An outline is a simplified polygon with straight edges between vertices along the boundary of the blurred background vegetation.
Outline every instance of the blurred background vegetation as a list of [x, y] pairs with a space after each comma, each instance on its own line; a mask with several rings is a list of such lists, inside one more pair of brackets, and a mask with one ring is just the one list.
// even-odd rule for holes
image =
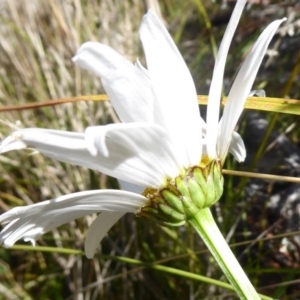
[[[138, 31], [140, 20], [150, 6], [160, 13], [190, 68], [199, 94], [207, 94], [217, 49], [233, 9], [234, 1], [188, 0], [122, 0], [0, 0], [0, 106], [14, 105], [73, 96], [103, 93], [99, 79], [74, 65], [71, 59], [83, 42], [91, 40], [108, 44], [133, 62], [139, 57], [144, 62]], [[152, 262], [166, 259], [165, 265], [225, 281], [220, 270], [197, 235], [188, 227], [167, 229], [147, 220], [126, 215], [109, 233], [102, 242], [98, 253], [92, 261], [80, 255], [4, 249], [0, 247], [0, 299], [222, 299], [236, 299], [234, 293], [197, 281], [116, 261], [112, 257], [116, 255]], [[221, 201], [212, 209], [221, 229], [229, 244], [244, 243], [233, 248], [251, 280], [261, 293], [282, 299], [300, 299], [300, 245], [299, 238], [300, 188], [295, 184], [257, 180], [239, 179], [225, 175], [225, 191]], [[300, 9], [298, 1], [251, 0], [243, 14], [228, 57], [224, 86], [226, 95], [241, 63], [261, 31], [273, 20], [287, 16], [287, 20], [273, 40], [254, 85], [254, 89], [264, 89], [268, 96], [300, 99], [299, 79]], [[40, 155], [30, 155], [25, 150], [0, 157], [0, 211], [3, 212], [15, 206], [26, 205], [77, 191], [102, 188], [119, 188], [115, 180], [90, 170], [50, 160]], [[248, 154], [247, 162], [240, 165], [228, 158], [225, 168], [230, 169], [251, 170], [298, 177], [300, 160], [298, 116], [246, 111], [240, 123], [239, 130], [245, 138]], [[1, 113], [0, 133], [4, 137], [17, 127], [42, 127], [83, 132], [86, 126], [114, 122], [118, 120], [109, 102], [80, 102], [18, 112]], [[61, 227], [45, 235], [38, 241], [38, 245], [82, 250], [86, 231], [95, 216], [89, 216]], [[205, 107], [201, 107], [201, 114], [205, 117]]]

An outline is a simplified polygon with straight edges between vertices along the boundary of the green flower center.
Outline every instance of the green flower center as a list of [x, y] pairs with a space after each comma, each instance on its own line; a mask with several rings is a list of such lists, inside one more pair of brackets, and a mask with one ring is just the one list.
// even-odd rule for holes
[[165, 187], [158, 189], [146, 188], [143, 193], [149, 200], [147, 205], [141, 208], [137, 215], [150, 218], [164, 226], [179, 226], [183, 224], [198, 213], [202, 209], [211, 206], [219, 200], [223, 192], [223, 178], [221, 170], [221, 162], [217, 161], [209, 161], [207, 157], [203, 156], [199, 165], [190, 168], [186, 170], [186, 173], [168, 181]]

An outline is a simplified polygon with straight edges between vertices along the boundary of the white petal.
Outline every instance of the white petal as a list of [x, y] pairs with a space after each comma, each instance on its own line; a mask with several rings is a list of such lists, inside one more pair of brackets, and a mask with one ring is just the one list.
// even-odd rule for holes
[[180, 171], [179, 164], [174, 153], [174, 148], [168, 137], [162, 128], [154, 124], [142, 123], [137, 123], [117, 124], [112, 124], [104, 126], [87, 127], [85, 134], [88, 148], [93, 154], [97, 154], [99, 156], [104, 155], [108, 158], [102, 162], [109, 169], [104, 172], [126, 181], [139, 185], [144, 186], [158, 187], [162, 186], [167, 178], [179, 175]]
[[10, 210], [0, 216], [0, 223], [7, 224], [0, 233], [0, 243], [4, 243], [5, 246], [12, 246], [18, 240], [22, 238], [26, 240], [34, 241], [43, 234], [55, 228], [72, 220], [95, 212], [108, 211], [122, 213], [131, 212], [135, 212], [141, 207], [145, 205], [147, 201], [145, 197], [137, 194], [123, 191], [113, 190], [96, 190], [94, 191], [87, 191], [71, 194], [24, 207], [17, 207]]
[[218, 141], [217, 153], [219, 158], [224, 159], [228, 150], [234, 128], [242, 112], [244, 104], [253, 84], [262, 60], [266, 52], [268, 46], [271, 40], [281, 23], [286, 20], [286, 18], [272, 22], [263, 32], [260, 36], [247, 57], [238, 74], [229, 93], [227, 103], [224, 110], [223, 119], [223, 126], [221, 127], [220, 138]]
[[230, 143], [229, 150], [229, 151], [235, 158], [238, 162], [242, 162], [245, 160], [246, 156], [246, 149], [243, 140], [240, 135], [236, 132], [233, 132], [232, 139]]
[[62, 161], [84, 166], [92, 169], [96, 169], [95, 164], [96, 160], [90, 155], [86, 148], [84, 137], [84, 133], [78, 133], [63, 131], [38, 128], [28, 128], [24, 129], [21, 129], [14, 132], [0, 143], [0, 153], [4, 153], [9, 151], [30, 148], [34, 149], [52, 158]]
[[113, 49], [103, 44], [92, 42], [87, 42], [81, 46], [73, 60], [77, 64], [83, 68], [91, 71], [101, 78], [104, 87], [116, 111], [122, 122], [134, 122], [138, 121], [155, 123], [164, 125], [164, 120], [159, 109], [158, 103], [152, 88], [152, 85], [147, 72], [141, 65], [138, 60], [135, 66], [128, 61]]
[[150, 10], [143, 18], [140, 30], [140, 36], [145, 52], [149, 73], [153, 86], [164, 116], [167, 129], [176, 145], [176, 149], [180, 151], [180, 157], [183, 165], [188, 166], [198, 164], [201, 157], [201, 128], [196, 90], [190, 73], [184, 61], [175, 44], [163, 24], [153, 12]]
[[27, 128], [25, 129], [21, 129], [12, 133], [11, 135], [4, 139], [0, 145], [0, 153], [4, 153], [13, 150], [17, 150], [27, 148], [31, 148], [36, 150], [47, 156], [63, 162], [66, 162], [96, 170], [100, 170], [101, 166], [97, 157], [92, 156], [87, 149], [84, 134], [64, 131], [35, 128]]
[[60, 161], [74, 164], [92, 169], [97, 170], [106, 174], [141, 186], [158, 187], [163, 184], [167, 176], [177, 176], [179, 171], [178, 164], [173, 153], [173, 148], [160, 126], [143, 123], [129, 123], [127, 124], [115, 124], [104, 126], [94, 127], [90, 127], [85, 134], [61, 131], [36, 128], [30, 128], [18, 130], [4, 140], [0, 146], [0, 154], [15, 149], [20, 149], [20, 145], [24, 148], [26, 147], [35, 149], [47, 156]]
[[246, 3], [246, 0], [237, 1], [237, 2], [231, 17], [223, 38], [220, 46], [213, 71], [213, 75], [210, 87], [208, 99], [207, 116], [207, 146], [208, 156], [213, 159], [216, 158], [216, 149], [218, 130], [219, 115], [221, 94], [222, 93], [224, 72], [226, 60], [228, 52], [231, 42], [232, 38], [237, 26], [242, 13], [244, 7]]
[[88, 231], [85, 241], [85, 253], [88, 259], [89, 258], [93, 258], [96, 249], [101, 241], [110, 229], [124, 214], [123, 212], [101, 212], [101, 213], [93, 222], [89, 228]]

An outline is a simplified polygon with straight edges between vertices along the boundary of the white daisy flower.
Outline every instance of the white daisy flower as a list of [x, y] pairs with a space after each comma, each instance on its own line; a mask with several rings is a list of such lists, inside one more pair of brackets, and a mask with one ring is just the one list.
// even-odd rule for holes
[[128, 212], [150, 217], [164, 225], [182, 225], [188, 216], [198, 210], [211, 205], [219, 199], [222, 193], [223, 183], [221, 167], [229, 150], [238, 161], [243, 161], [246, 153], [242, 139], [234, 130], [263, 58], [272, 37], [283, 20], [274, 21], [261, 34], [240, 70], [228, 96], [228, 101], [222, 118], [219, 123], [219, 109], [225, 63], [230, 43], [246, 1], [238, 1], [229, 23], [218, 53], [209, 94], [207, 117], [207, 124], [201, 119], [197, 99], [197, 93], [190, 73], [182, 57], [164, 25], [151, 10], [144, 16], [140, 28], [140, 35], [147, 61], [147, 69], [138, 61], [132, 64], [111, 48], [99, 43], [89, 42], [82, 45], [73, 60], [77, 65], [94, 73], [99, 76], [112, 104], [122, 123], [88, 127], [84, 133], [79, 133], [37, 128], [26, 128], [15, 131], [1, 143], [0, 152], [4, 153], [13, 150], [29, 148], [38, 151], [44, 155], [57, 160], [90, 168], [117, 178], [128, 191], [108, 190], [85, 191], [71, 194], [28, 206], [14, 208], [0, 216], [0, 220], [5, 226], [0, 234], [0, 242], [9, 247], [22, 238], [33, 243], [43, 234], [74, 219], [93, 213], [100, 213], [89, 229], [85, 244], [85, 252], [88, 258], [93, 257], [96, 247], [107, 232], [121, 216]]

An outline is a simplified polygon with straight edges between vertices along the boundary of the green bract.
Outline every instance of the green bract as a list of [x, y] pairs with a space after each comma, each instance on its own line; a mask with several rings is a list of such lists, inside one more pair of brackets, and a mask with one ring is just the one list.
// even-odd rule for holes
[[195, 216], [201, 209], [211, 206], [219, 200], [223, 192], [223, 178], [221, 170], [221, 163], [217, 161], [207, 161], [205, 156], [200, 165], [191, 168], [186, 171], [185, 175], [181, 175], [169, 181], [165, 187], [155, 190], [156, 189], [147, 188], [143, 193], [149, 200], [147, 205], [141, 208], [137, 215], [148, 217], [164, 226], [178, 226], [182, 225], [191, 218]]

